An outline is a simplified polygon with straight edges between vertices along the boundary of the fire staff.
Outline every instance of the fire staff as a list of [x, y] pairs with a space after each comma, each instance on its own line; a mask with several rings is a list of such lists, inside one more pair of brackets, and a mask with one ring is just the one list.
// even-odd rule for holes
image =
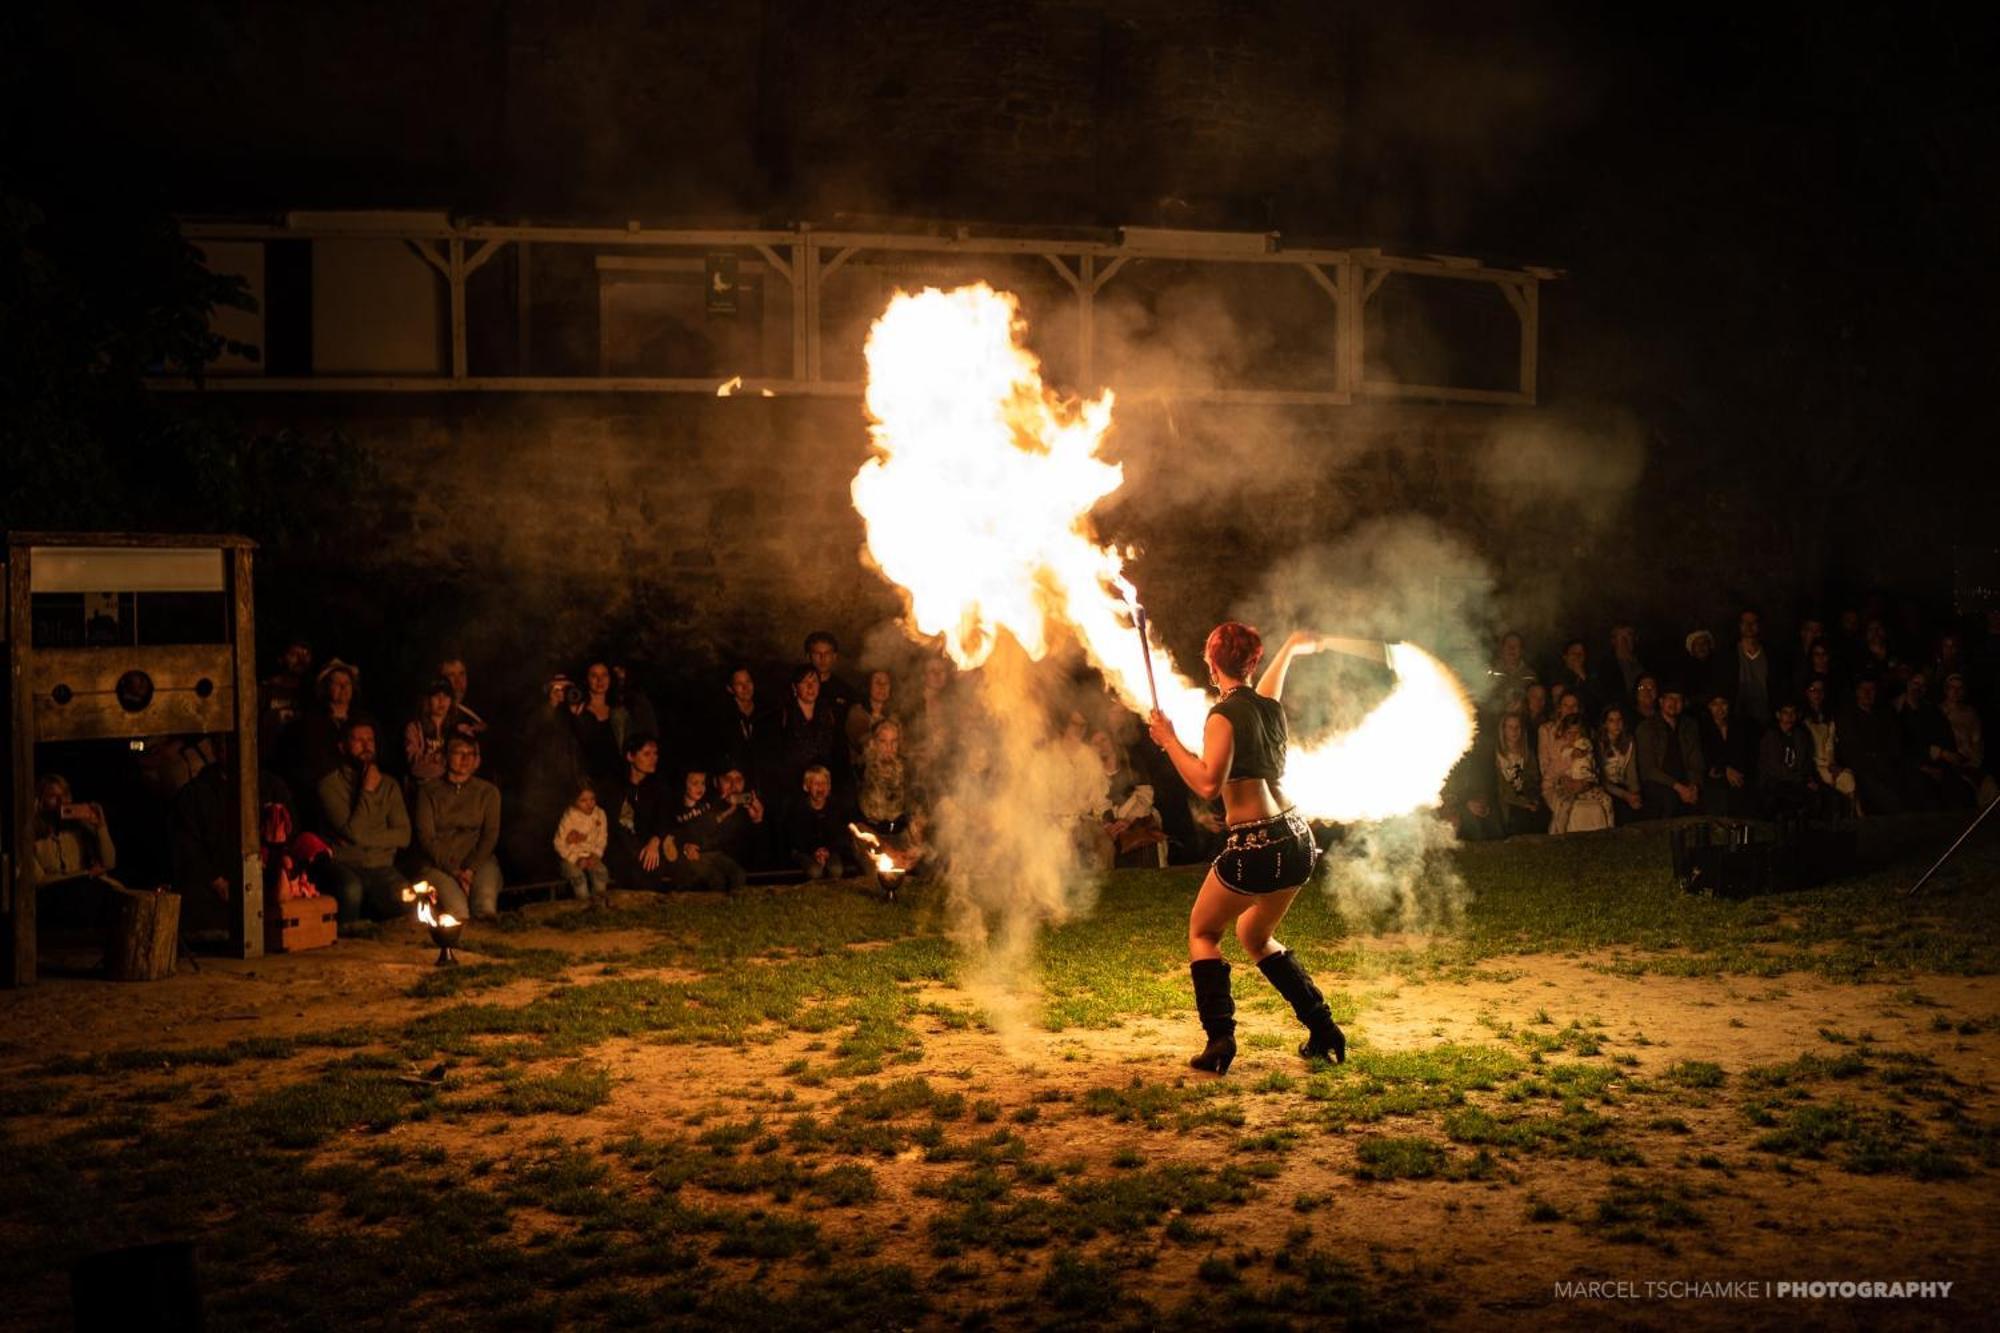
[[1307, 1028], [1308, 1038], [1298, 1049], [1306, 1059], [1344, 1060], [1346, 1039], [1307, 969], [1273, 935], [1295, 896], [1311, 875], [1319, 853], [1305, 820], [1284, 800], [1281, 788], [1289, 732], [1281, 698], [1289, 666], [1297, 656], [1333, 650], [1387, 664], [1387, 650], [1381, 643], [1297, 632], [1284, 640], [1253, 689], [1249, 682], [1263, 657], [1263, 642], [1255, 629], [1234, 621], [1216, 626], [1205, 643], [1204, 662], [1221, 697], [1207, 716], [1199, 755], [1183, 745], [1163, 712], [1153, 711], [1149, 734], [1166, 752], [1191, 790], [1204, 799], [1221, 795], [1228, 827], [1227, 840], [1200, 888], [1189, 922], [1190, 968], [1198, 1013], [1207, 1038], [1206, 1048], [1189, 1062], [1196, 1070], [1225, 1074], [1237, 1051], [1229, 965], [1219, 950], [1222, 935], [1233, 923], [1239, 942]]

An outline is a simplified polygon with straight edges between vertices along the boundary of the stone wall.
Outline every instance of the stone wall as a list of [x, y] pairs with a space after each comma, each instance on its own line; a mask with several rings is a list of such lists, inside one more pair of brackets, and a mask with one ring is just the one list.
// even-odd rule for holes
[[[242, 400], [262, 427], [286, 426], [309, 438], [335, 429], [364, 447], [380, 472], [376, 498], [357, 512], [355, 542], [344, 552], [266, 552], [262, 637], [269, 647], [287, 632], [311, 633], [328, 649], [381, 661], [389, 677], [414, 682], [448, 642], [523, 689], [545, 670], [612, 647], [632, 653], [673, 677], [700, 681], [738, 657], [771, 667], [794, 659], [809, 628], [832, 628], [856, 655], [901, 612], [900, 596], [862, 561], [863, 532], [847, 488], [869, 451], [858, 402], [572, 393], [543, 395], [310, 395]], [[1439, 536], [1496, 582], [1493, 615], [1542, 603], [1539, 560], [1548, 553], [1591, 555], [1601, 535], [1562, 530], [1563, 507], [1538, 501], [1535, 482], [1492, 473], [1494, 442], [1534, 421], [1534, 413], [1455, 408], [1334, 409], [1280, 414], [1136, 404], [1121, 409], [1106, 451], [1126, 466], [1127, 486], [1099, 511], [1106, 539], [1137, 547], [1133, 569], [1169, 642], [1189, 662], [1209, 624], [1264, 594], [1264, 577], [1305, 547], [1332, 547], [1385, 521]], [[1413, 623], [1430, 608], [1408, 606]]]

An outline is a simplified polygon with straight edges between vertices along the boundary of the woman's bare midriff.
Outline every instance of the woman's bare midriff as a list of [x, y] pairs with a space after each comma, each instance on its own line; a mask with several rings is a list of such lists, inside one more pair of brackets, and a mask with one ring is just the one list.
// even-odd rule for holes
[[1223, 784], [1222, 795], [1226, 823], [1232, 826], [1269, 819], [1283, 812], [1281, 794], [1270, 781], [1260, 778], [1229, 780]]

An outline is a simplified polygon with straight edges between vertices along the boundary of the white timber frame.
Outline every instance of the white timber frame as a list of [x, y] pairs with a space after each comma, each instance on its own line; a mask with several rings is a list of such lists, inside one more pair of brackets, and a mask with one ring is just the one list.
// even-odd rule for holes
[[[467, 280], [508, 245], [526, 247], [573, 246], [672, 251], [740, 250], [758, 255], [791, 294], [791, 375], [782, 377], [741, 377], [735, 392], [747, 396], [860, 396], [860, 383], [825, 378], [821, 305], [824, 286], [859, 254], [1039, 256], [1061, 277], [1076, 301], [1079, 388], [1095, 392], [1095, 306], [1098, 295], [1133, 260], [1183, 261], [1212, 265], [1280, 265], [1298, 268], [1327, 295], [1336, 330], [1332, 389], [1208, 389], [1174, 394], [1183, 401], [1345, 406], [1366, 399], [1405, 399], [1529, 407], [1536, 403], [1540, 283], [1562, 277], [1560, 270], [1538, 266], [1498, 267], [1454, 255], [1391, 256], [1376, 248], [1283, 248], [1275, 235], [1228, 233], [1162, 233], [1135, 245], [1126, 231], [1117, 240], [984, 236], [962, 227], [948, 234], [824, 229], [804, 224], [788, 229], [695, 229], [569, 226], [413, 220], [401, 224], [370, 213], [344, 224], [337, 213], [284, 221], [184, 220], [187, 240], [263, 242], [400, 238], [437, 271], [449, 291], [449, 372], [437, 374], [210, 375], [202, 387], [233, 392], [615, 392], [716, 394], [725, 377], [470, 374], [466, 306]], [[1520, 322], [1518, 383], [1507, 390], [1410, 383], [1368, 377], [1364, 315], [1383, 282], [1395, 273], [1496, 286]], [[191, 388], [186, 379], [153, 380], [161, 388]], [[527, 298], [523, 291], [520, 339], [527, 340]]]

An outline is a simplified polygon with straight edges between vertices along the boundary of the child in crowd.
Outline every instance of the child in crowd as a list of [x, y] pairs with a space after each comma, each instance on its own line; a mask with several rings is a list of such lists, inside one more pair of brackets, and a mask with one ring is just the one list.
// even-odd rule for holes
[[561, 818], [554, 837], [554, 845], [560, 859], [561, 872], [574, 897], [596, 908], [608, 901], [609, 879], [603, 858], [607, 847], [608, 827], [605, 812], [599, 806], [595, 786], [586, 778], [579, 785], [572, 801]]

